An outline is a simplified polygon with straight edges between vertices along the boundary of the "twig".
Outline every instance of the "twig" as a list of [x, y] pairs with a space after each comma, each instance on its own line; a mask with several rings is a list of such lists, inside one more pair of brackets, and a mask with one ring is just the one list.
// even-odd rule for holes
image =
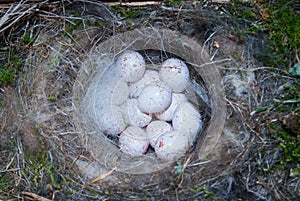
[[19, 168], [14, 168], [14, 169], [0, 170], [0, 173], [13, 172], [18, 171], [21, 169]]
[[190, 156], [183, 165], [182, 168], [181, 172], [179, 176], [181, 177], [181, 180], [179, 184], [178, 185], [178, 186], [176, 190], [180, 187], [181, 187], [184, 179], [184, 172], [186, 168], [187, 167], [189, 162], [190, 162], [191, 158], [191, 156]]
[[206, 40], [203, 45], [203, 47], [201, 53], [202, 55], [205, 50], [204, 48], [206, 45], [218, 31], [222, 29], [224, 27], [220, 27], [210, 35]]
[[14, 19], [13, 20], [12, 22], [0, 30], [0, 32], [2, 32], [14, 25], [17, 22], [23, 17], [27, 14], [28, 14], [37, 7], [37, 5], [33, 5], [33, 6], [25, 10], [25, 9], [18, 11], [20, 10], [16, 10], [21, 7], [22, 3], [21, 1], [18, 5], [13, 8], [11, 8], [15, 5], [12, 5], [9, 9], [5, 14], [5, 15], [1, 17], [0, 22], [0, 27], [2, 26], [10, 20], [10, 18], [14, 18], [15, 15], [18, 14], [20, 15]]
[[172, 11], [183, 12], [192, 12], [195, 10], [189, 9], [183, 9], [180, 7], [181, 8], [168, 7], [164, 5], [163, 5], [160, 7], [164, 10]]
[[143, 2], [104, 2], [105, 5], [110, 6], [146, 6], [159, 5], [163, 3], [160, 1], [145, 1]]
[[115, 171], [117, 167], [115, 167], [109, 171], [108, 172], [101, 175], [94, 179], [91, 183], [92, 184], [96, 182], [104, 179], [110, 175]]
[[214, 61], [205, 63], [200, 65], [194, 64], [196, 63], [186, 62], [187, 63], [196, 67], [199, 67], [200, 68], [204, 66], [209, 65], [220, 63], [222, 63], [227, 61], [231, 61], [231, 59], [229, 58], [224, 58], [226, 59], [218, 60]]
[[186, 166], [188, 167], [192, 167], [206, 164], [211, 162], [211, 160], [209, 160], [205, 161], [196, 163], [193, 163]]
[[26, 192], [22, 192], [22, 193], [26, 198], [27, 196], [27, 200], [28, 199], [32, 198], [33, 200], [42, 201], [52, 201], [52, 200], [45, 198], [34, 193]]

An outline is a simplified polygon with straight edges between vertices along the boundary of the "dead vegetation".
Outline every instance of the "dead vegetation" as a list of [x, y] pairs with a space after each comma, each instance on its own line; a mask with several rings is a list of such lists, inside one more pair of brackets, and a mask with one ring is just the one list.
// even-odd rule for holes
[[[229, 8], [225, 5], [196, 2], [195, 6], [190, 3], [145, 6], [141, 7], [108, 7], [98, 2], [80, 0], [71, 4], [67, 1], [22, 1], [0, 5], [1, 63], [13, 62], [11, 51], [22, 59], [22, 65], [18, 67], [14, 81], [1, 85], [0, 100], [0, 200], [177, 200], [297, 200], [300, 195], [298, 164], [292, 164], [282, 168], [274, 168], [282, 159], [283, 149], [278, 145], [278, 139], [270, 137], [268, 128], [270, 120], [278, 118], [271, 113], [249, 114], [258, 107], [270, 104], [279, 94], [283, 84], [294, 79], [285, 71], [263, 66], [253, 56], [259, 40], [253, 36], [241, 38], [232, 27], [236, 26], [235, 22], [231, 22]], [[145, 27], [150, 27], [170, 29], [193, 38], [206, 47], [212, 63], [220, 70], [226, 95], [227, 111], [225, 125], [221, 139], [209, 158], [205, 160], [198, 160], [192, 154], [156, 173], [140, 175], [131, 180], [130, 174], [120, 173], [113, 168], [91, 173], [93, 167], [81, 175], [75, 163], [81, 160], [84, 167], [96, 160], [81, 143], [78, 127], [74, 122], [73, 86], [81, 68], [80, 63], [92, 47], [118, 33]], [[108, 176], [114, 185], [104, 182]]]

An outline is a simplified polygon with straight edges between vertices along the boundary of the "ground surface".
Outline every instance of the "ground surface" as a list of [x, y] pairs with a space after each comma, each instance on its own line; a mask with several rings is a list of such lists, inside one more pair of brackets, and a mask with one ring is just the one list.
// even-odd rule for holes
[[[299, 167], [297, 161], [281, 168], [276, 168], [284, 159], [284, 152], [279, 139], [270, 137], [273, 131], [270, 122], [277, 121], [294, 130], [299, 121], [289, 112], [276, 113], [268, 112], [249, 115], [259, 107], [272, 104], [274, 98], [278, 98], [287, 85], [295, 80], [285, 71], [264, 66], [256, 57], [264, 51], [264, 35], [246, 35], [242, 38], [237, 32], [243, 27], [235, 22], [229, 5], [206, 3], [195, 1], [183, 4], [148, 5], [144, 7], [111, 7], [85, 1], [77, 1], [71, 5], [67, 2], [39, 5], [34, 3], [21, 5], [33, 9], [32, 16], [21, 16], [25, 21], [3, 31], [1, 43], [1, 54], [3, 63], [12, 53], [4, 48], [6, 47], [23, 50], [15, 51], [22, 60], [16, 82], [1, 86], [0, 107], [0, 200], [166, 200], [296, 200], [300, 198]], [[71, 115], [74, 108], [72, 101], [73, 85], [80, 69], [80, 62], [94, 45], [107, 39], [115, 34], [141, 27], [167, 28], [188, 36], [204, 45], [213, 62], [220, 71], [226, 95], [227, 110], [226, 123], [221, 140], [215, 150], [212, 159], [199, 164], [195, 161], [189, 161], [185, 158], [165, 171], [159, 172], [161, 179], [146, 186], [144, 184], [153, 179], [154, 175], [142, 175], [138, 183], [130, 183], [126, 174], [117, 186], [108, 188], [100, 183], [92, 183], [78, 171], [75, 161], [79, 159], [88, 163], [93, 161], [93, 157], [82, 147]], [[101, 177], [114, 176], [108, 169]], [[2, 9], [17, 7], [17, 4], [8, 5]], [[43, 11], [35, 10], [36, 6]]]

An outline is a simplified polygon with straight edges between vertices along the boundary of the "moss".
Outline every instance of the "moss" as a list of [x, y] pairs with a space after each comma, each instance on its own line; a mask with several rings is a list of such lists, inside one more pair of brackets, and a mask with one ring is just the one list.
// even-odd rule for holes
[[274, 99], [274, 104], [267, 107], [268, 112], [278, 117], [278, 121], [269, 123], [268, 129], [270, 138], [274, 139], [278, 146], [282, 152], [281, 158], [274, 167], [270, 169], [266, 169], [265, 172], [273, 171], [279, 168], [284, 169], [294, 168], [296, 171], [295, 172], [300, 171], [300, 114], [300, 92], [299, 94], [300, 87], [300, 83], [296, 81], [292, 83], [285, 86], [285, 88], [278, 99]]
[[1, 109], [4, 107], [5, 101], [5, 97], [0, 91], [0, 111], [1, 113]]
[[71, 21], [66, 22], [64, 29], [64, 31], [71, 34], [72, 32], [76, 30], [78, 31], [83, 30], [87, 27], [104, 27], [106, 26], [106, 22], [98, 19], [96, 20], [92, 18], [83, 18], [81, 13], [79, 11], [75, 10], [72, 10], [71, 9], [70, 14], [74, 16], [74, 20], [73, 18], [71, 23]]
[[28, 46], [32, 46], [34, 44], [35, 40], [35, 38], [32, 38], [30, 35], [30, 33], [26, 33], [23, 37], [23, 41], [22, 41], [24, 45]]
[[5, 192], [9, 191], [8, 190], [12, 185], [12, 183], [11, 183], [13, 180], [12, 176], [7, 174], [0, 174], [0, 191]]
[[20, 68], [22, 64], [22, 58], [19, 57], [16, 50], [10, 47], [8, 51], [3, 53], [4, 58], [6, 58], [6, 60], [2, 63], [0, 63], [0, 87], [4, 85], [11, 84], [15, 82], [17, 75], [17, 73]]
[[[252, 10], [245, 12], [237, 2], [232, 11], [237, 18], [243, 18], [243, 20], [247, 25], [246, 30], [259, 20], [259, 25], [263, 28], [255, 30], [258, 37], [261, 30], [262, 30], [266, 39], [266, 47], [263, 52], [256, 56], [264, 65], [282, 69], [286, 71], [299, 62], [297, 59], [296, 55], [299, 55], [300, 39], [300, 15], [295, 12], [293, 6], [295, 1], [293, 0], [288, 1], [284, 0], [273, 1], [259, 0], [255, 4]], [[292, 167], [298, 169], [297, 165], [300, 161], [300, 141], [299, 137], [300, 129], [300, 82], [296, 79], [290, 79], [287, 84], [283, 86], [284, 88], [279, 96], [274, 98], [272, 104], [258, 108], [251, 113], [251, 115], [262, 112], [277, 116], [278, 121], [269, 123], [269, 137], [274, 139], [277, 143], [278, 147], [282, 150], [282, 155], [280, 160], [274, 169], [281, 168], [287, 168]], [[249, 11], [253, 11], [259, 14], [256, 17]], [[265, 172], [272, 170], [267, 168]], [[245, 29], [241, 30], [245, 33]]]
[[113, 6], [111, 6], [111, 10], [118, 13], [124, 17], [124, 18], [128, 19], [132, 19], [138, 17], [138, 14], [139, 16], [141, 12], [140, 9], [131, 8], [127, 7]]
[[49, 95], [48, 98], [49, 101], [54, 102], [58, 99], [57, 98], [56, 95]]
[[165, 0], [164, 2], [170, 5], [178, 5], [182, 3], [182, 0]]
[[293, 162], [300, 163], [300, 141], [297, 136], [289, 135], [291, 134], [284, 129], [280, 127], [280, 128], [275, 129], [278, 131], [273, 135], [278, 139], [279, 139], [279, 143], [280, 147], [284, 150], [284, 155], [286, 159], [286, 162]]
[[63, 184], [63, 183], [58, 174], [56, 169], [52, 163], [47, 151], [42, 149], [38, 152], [25, 149], [25, 159], [27, 162], [27, 166], [23, 169], [23, 173], [27, 176], [28, 181], [30, 181], [35, 189], [39, 189], [40, 187], [52, 189], [60, 189]]
[[294, 1], [279, 0], [275, 2], [270, 3], [269, 1], [261, 1], [262, 7], [266, 10], [268, 10], [269, 16], [264, 19], [265, 27], [268, 32], [268, 38], [270, 42], [268, 48], [270, 53], [264, 61], [268, 65], [281, 68], [286, 69], [292, 66], [296, 62], [296, 55], [298, 50], [300, 46], [300, 15], [295, 12], [293, 7]]
[[229, 20], [235, 24], [234, 28], [240, 42], [245, 42], [247, 39], [247, 35], [264, 35], [267, 40], [264, 45], [264, 49], [261, 53], [254, 55], [265, 65], [284, 69], [286, 70], [297, 63], [296, 56], [299, 52], [300, 42], [300, 15], [295, 12], [293, 7], [295, 0], [286, 1], [286, 0], [271, 1], [263, 0], [259, 0], [252, 4], [246, 3], [242, 3], [238, 0], [234, 0], [230, 8], [231, 15]]

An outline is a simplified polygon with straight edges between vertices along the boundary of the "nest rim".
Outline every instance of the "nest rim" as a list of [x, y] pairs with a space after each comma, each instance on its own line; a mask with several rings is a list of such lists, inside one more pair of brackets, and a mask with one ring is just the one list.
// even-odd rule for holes
[[[193, 153], [200, 160], [205, 159], [216, 145], [224, 127], [226, 110], [225, 95], [221, 82], [221, 77], [217, 68], [210, 62], [209, 57], [204, 48], [195, 41], [190, 38], [183, 36], [176, 32], [166, 29], [159, 30], [154, 28], [142, 28], [115, 35], [96, 46], [91, 50], [90, 54], [95, 54], [103, 58], [107, 64], [112, 63], [118, 55], [128, 49], [136, 51], [142, 51], [148, 49], [168, 52], [186, 60], [202, 77], [210, 95], [211, 113], [211, 118], [207, 127], [202, 132], [200, 138], [198, 137]], [[87, 139], [85, 134], [82, 135], [83, 144], [95, 157], [100, 164], [109, 169], [116, 169], [116, 171], [123, 172], [130, 174], [144, 174], [156, 172], [175, 162], [173, 161], [163, 161], [155, 157], [142, 156], [138, 158], [132, 158], [124, 154], [116, 147], [112, 145], [110, 140], [101, 131], [96, 135], [101, 135], [103, 149], [107, 154], [105, 155], [95, 148], [100, 141], [94, 137]], [[78, 105], [78, 100], [82, 100], [81, 92], [77, 90], [82, 88], [82, 81], [80, 78], [84, 77], [90, 80], [89, 76], [100, 68], [95, 65], [95, 61], [99, 61], [99, 58], [95, 58], [87, 57], [87, 63], [93, 67], [87, 70], [82, 68], [78, 75], [73, 87], [73, 102], [79, 112], [72, 116], [80, 122], [85, 118], [79, 115], [84, 113], [82, 105]], [[84, 134], [88, 130], [81, 122], [80, 126]], [[184, 156], [191, 155], [188, 151]], [[180, 46], [182, 48], [173, 48]]]

